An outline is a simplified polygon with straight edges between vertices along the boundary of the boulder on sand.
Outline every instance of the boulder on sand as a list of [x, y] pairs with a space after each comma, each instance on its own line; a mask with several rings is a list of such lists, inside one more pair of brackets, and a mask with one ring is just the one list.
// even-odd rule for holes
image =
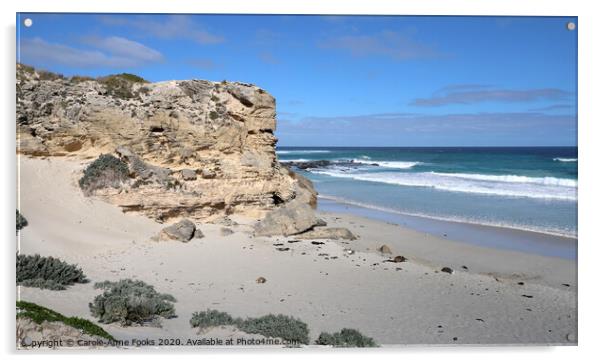
[[254, 234], [257, 236], [269, 236], [282, 235], [286, 236], [298, 234], [309, 230], [316, 226], [325, 224], [324, 221], [316, 217], [314, 208], [315, 209], [317, 205], [317, 194], [310, 180], [289, 171], [289, 175], [294, 178], [296, 182], [293, 188], [294, 195], [294, 199], [283, 204], [268, 213], [263, 219], [254, 226]]
[[172, 225], [163, 229], [160, 234], [160, 239], [168, 239], [177, 240], [183, 242], [187, 242], [193, 238], [193, 236], [201, 236], [203, 233], [197, 233], [196, 227], [194, 223], [187, 219], [184, 219], [179, 222]]
[[287, 236], [297, 234], [308, 230], [315, 226], [318, 222], [314, 211], [308, 203], [298, 200], [294, 200], [268, 213], [265, 218], [256, 224], [254, 229], [256, 236], [267, 236], [282, 235]]
[[334, 227], [326, 228], [328, 227], [316, 227], [301, 234], [299, 234], [294, 237], [301, 239], [320, 239], [343, 240], [354, 240], [358, 238], [350, 231], [346, 228]]

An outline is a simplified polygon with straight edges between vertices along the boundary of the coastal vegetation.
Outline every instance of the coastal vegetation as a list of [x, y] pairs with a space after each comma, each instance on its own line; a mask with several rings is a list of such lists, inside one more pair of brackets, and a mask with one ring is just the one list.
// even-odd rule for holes
[[354, 329], [348, 329], [346, 328], [332, 334], [324, 332], [321, 333], [319, 337], [315, 342], [318, 345], [330, 345], [336, 347], [376, 347], [378, 346], [372, 338], [365, 336], [358, 331]]
[[97, 78], [98, 82], [106, 87], [108, 94], [114, 97], [125, 100], [135, 98], [140, 95], [132, 89], [135, 83], [148, 83], [148, 81], [136, 75], [128, 73], [122, 73], [120, 74], [110, 75]]
[[20, 213], [18, 209], [16, 211], [16, 227], [17, 231], [22, 229], [23, 228], [28, 225], [28, 222], [26, 218]]
[[102, 294], [95, 297], [94, 301], [89, 304], [90, 311], [94, 317], [98, 318], [100, 323], [118, 323], [123, 326], [128, 326], [134, 324], [141, 324], [152, 322], [157, 322], [158, 317], [171, 318], [175, 317], [175, 309], [172, 303], [176, 301], [174, 297], [168, 294], [159, 293], [151, 286], [140, 280], [123, 279], [116, 282], [106, 281], [95, 284], [95, 288], [105, 290]]
[[194, 313], [190, 321], [191, 327], [197, 327], [201, 330], [214, 327], [230, 325], [234, 326], [240, 330], [250, 334], [259, 334], [267, 337], [280, 338], [298, 344], [309, 344], [309, 330], [306, 323], [296, 318], [279, 314], [278, 315], [270, 314], [256, 318], [248, 318], [244, 319], [238, 318], [234, 318], [227, 313], [214, 310], [208, 310]]
[[42, 324], [44, 322], [60, 322], [66, 325], [80, 330], [84, 333], [93, 336], [98, 336], [110, 340], [114, 340], [116, 339], [99, 326], [88, 320], [76, 317], [67, 317], [57, 312], [42, 306], [30, 302], [22, 301], [17, 301], [16, 303], [17, 313], [16, 318], [28, 318], [38, 324]]
[[205, 311], [195, 312], [190, 320], [191, 327], [199, 328], [201, 331], [209, 328], [222, 326], [233, 325], [237, 325], [240, 321], [240, 319], [235, 319], [229, 314], [225, 312], [221, 312], [217, 310], [211, 310], [209, 309]]
[[76, 283], [86, 283], [88, 280], [81, 269], [75, 265], [69, 264], [53, 257], [43, 257], [39, 255], [23, 255], [19, 254], [16, 258], [16, 279], [17, 285], [54, 290], [63, 290], [67, 287]]
[[83, 177], [79, 181], [80, 187], [86, 195], [92, 194], [95, 190], [110, 187], [119, 187], [122, 182], [127, 180], [129, 172], [128, 165], [117, 157], [109, 154], [103, 154], [85, 168]]

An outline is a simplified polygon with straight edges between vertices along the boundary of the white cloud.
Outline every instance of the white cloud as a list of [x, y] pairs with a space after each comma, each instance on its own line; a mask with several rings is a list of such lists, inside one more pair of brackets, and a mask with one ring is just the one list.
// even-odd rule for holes
[[95, 45], [99, 48], [104, 50], [114, 55], [147, 62], [153, 62], [160, 61], [164, 58], [161, 53], [142, 44], [120, 37], [113, 36], [106, 38], [100, 39]]
[[416, 41], [406, 33], [390, 31], [383, 31], [376, 34], [362, 34], [341, 36], [331, 38], [319, 44], [322, 48], [343, 50], [354, 56], [384, 56], [396, 60], [403, 60], [423, 58], [435, 58], [443, 56], [442, 54], [430, 46]]
[[62, 44], [47, 42], [41, 38], [37, 37], [32, 39], [21, 39], [19, 46], [20, 62], [28, 64], [39, 64], [40, 62], [85, 68], [98, 67], [125, 68], [136, 67], [144, 64], [161, 61], [163, 57], [160, 52], [133, 41], [119, 37], [100, 38], [90, 41], [88, 45], [97, 49], [81, 49]]
[[194, 22], [192, 17], [185, 15], [171, 15], [160, 20], [155, 16], [108, 16], [102, 16], [101, 20], [108, 25], [129, 27], [139, 30], [144, 34], [153, 36], [162, 39], [189, 39], [201, 44], [215, 44], [224, 42], [224, 37], [214, 34], [204, 29]]

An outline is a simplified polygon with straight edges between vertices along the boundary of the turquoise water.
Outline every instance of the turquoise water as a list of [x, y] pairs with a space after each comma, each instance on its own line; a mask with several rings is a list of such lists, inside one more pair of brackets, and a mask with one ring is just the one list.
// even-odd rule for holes
[[[329, 160], [335, 164], [300, 172], [313, 181], [321, 197], [340, 202], [392, 213], [398, 213], [444, 220], [513, 228], [571, 237], [577, 237], [577, 147], [501, 148], [318, 148], [304, 147], [290, 148], [282, 147], [277, 150], [279, 161]], [[336, 161], [351, 161], [355, 163], [337, 165]]]

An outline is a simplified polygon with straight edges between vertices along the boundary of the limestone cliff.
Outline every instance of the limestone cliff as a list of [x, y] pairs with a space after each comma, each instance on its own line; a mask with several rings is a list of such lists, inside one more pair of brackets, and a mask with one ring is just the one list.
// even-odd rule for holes
[[[129, 74], [94, 79], [83, 77], [66, 78], [46, 72], [39, 72], [30, 67], [17, 65], [17, 125], [18, 153], [35, 156], [59, 156], [70, 155], [89, 160], [105, 153], [116, 155], [129, 164], [131, 179], [119, 188], [108, 188], [96, 191], [96, 195], [129, 211], [136, 211], [161, 221], [186, 217], [201, 221], [229, 214], [241, 214], [261, 219], [270, 211], [301, 203], [315, 208], [316, 194], [311, 183], [280, 165], [275, 154], [275, 99], [264, 90], [251, 84], [197, 80], [150, 83]], [[301, 227], [305, 229], [315, 221], [313, 214]]]

